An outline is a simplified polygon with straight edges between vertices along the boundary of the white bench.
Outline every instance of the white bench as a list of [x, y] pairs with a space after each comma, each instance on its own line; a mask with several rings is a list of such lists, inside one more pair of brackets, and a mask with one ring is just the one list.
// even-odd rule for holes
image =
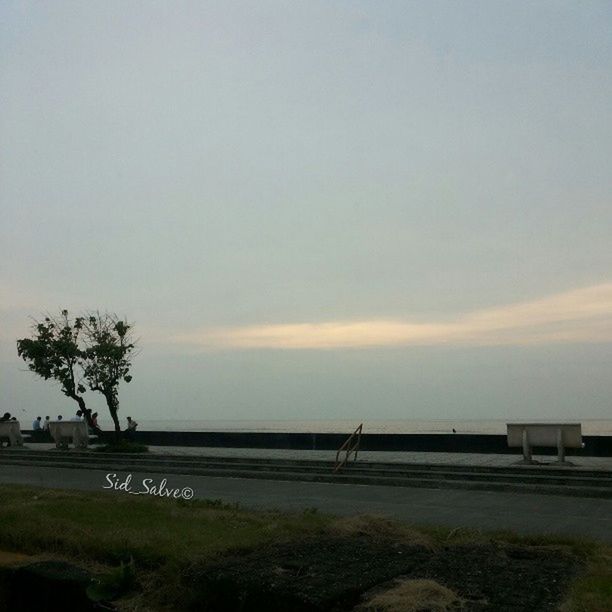
[[4, 421], [0, 423], [0, 438], [8, 438], [11, 447], [19, 446], [23, 446], [23, 437], [20, 430], [20, 423], [17, 421]]
[[87, 424], [83, 421], [51, 421], [49, 424], [49, 432], [56, 444], [56, 448], [66, 447], [69, 441], [73, 442], [75, 448], [87, 448], [89, 438]]
[[507, 423], [507, 443], [510, 448], [523, 447], [523, 463], [531, 464], [536, 463], [532, 458], [532, 447], [556, 447], [558, 452], [558, 463], [565, 464], [565, 448], [583, 448], [581, 428], [581, 423], [564, 424], [550, 423]]

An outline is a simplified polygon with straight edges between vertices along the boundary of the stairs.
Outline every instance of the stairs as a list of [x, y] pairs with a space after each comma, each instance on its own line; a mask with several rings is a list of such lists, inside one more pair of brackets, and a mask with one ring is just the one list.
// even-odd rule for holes
[[550, 466], [520, 466], [498, 467], [360, 462], [348, 464], [339, 473], [333, 473], [333, 461], [274, 459], [242, 457], [207, 457], [142, 454], [111, 454], [88, 451], [36, 451], [25, 449], [1, 449], [0, 454], [0, 471], [18, 465], [73, 469], [91, 469], [115, 472], [178, 474], [199, 476], [318, 482], [328, 483], [479, 490], [605, 498], [612, 499], [612, 471]]

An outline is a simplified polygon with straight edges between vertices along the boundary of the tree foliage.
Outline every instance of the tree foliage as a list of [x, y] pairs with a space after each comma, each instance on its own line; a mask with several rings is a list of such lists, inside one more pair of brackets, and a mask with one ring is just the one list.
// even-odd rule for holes
[[131, 362], [136, 345], [132, 331], [133, 326], [120, 319], [116, 315], [107, 313], [102, 315], [97, 313], [87, 316], [83, 324], [85, 348], [83, 354], [82, 364], [84, 375], [90, 389], [99, 392], [104, 396], [117, 432], [119, 431], [117, 412], [119, 408], [118, 392], [120, 381], [128, 383], [133, 379], [130, 374]]
[[35, 321], [32, 327], [32, 337], [18, 340], [17, 345], [18, 354], [28, 365], [29, 370], [47, 380], [52, 379], [58, 382], [64, 394], [77, 402], [82, 410], [86, 408], [83, 396], [87, 388], [83, 385], [81, 364], [83, 357], [81, 346], [83, 327], [83, 321], [80, 316], [71, 321], [67, 311], [63, 310], [58, 317], [47, 316], [41, 321]]

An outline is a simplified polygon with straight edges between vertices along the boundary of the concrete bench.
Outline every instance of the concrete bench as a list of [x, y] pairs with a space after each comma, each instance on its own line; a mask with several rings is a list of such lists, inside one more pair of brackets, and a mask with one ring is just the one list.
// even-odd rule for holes
[[71, 440], [76, 448], [87, 448], [89, 440], [87, 425], [84, 421], [51, 421], [49, 424], [49, 432], [56, 444], [56, 448], [66, 448]]
[[11, 447], [19, 446], [23, 446], [23, 437], [21, 433], [20, 427], [20, 423], [17, 421], [4, 421], [0, 423], [0, 439], [8, 439]]
[[532, 447], [556, 447], [558, 452], [558, 463], [565, 464], [565, 448], [583, 448], [581, 424], [531, 423], [507, 423], [507, 443], [510, 448], [523, 447], [523, 463], [532, 464], [536, 463], [532, 458]]

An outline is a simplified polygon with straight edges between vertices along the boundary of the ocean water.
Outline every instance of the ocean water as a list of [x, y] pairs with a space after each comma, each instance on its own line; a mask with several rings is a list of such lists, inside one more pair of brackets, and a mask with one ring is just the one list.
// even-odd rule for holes
[[[138, 429], [145, 431], [192, 431], [265, 432], [343, 433], [350, 434], [359, 424], [360, 420], [186, 420], [182, 421], [172, 420], [151, 420], [137, 419], [139, 425]], [[363, 433], [396, 433], [400, 434], [417, 433], [452, 433], [453, 429], [462, 434], [506, 434], [506, 422], [530, 422], [525, 420], [414, 420], [404, 419], [400, 420], [363, 420]], [[583, 420], [577, 419], [572, 422], [581, 422], [583, 435], [612, 435], [612, 420]], [[104, 428], [111, 427], [111, 423], [102, 420], [100, 425]], [[557, 422], [570, 422], [566, 418]]]

